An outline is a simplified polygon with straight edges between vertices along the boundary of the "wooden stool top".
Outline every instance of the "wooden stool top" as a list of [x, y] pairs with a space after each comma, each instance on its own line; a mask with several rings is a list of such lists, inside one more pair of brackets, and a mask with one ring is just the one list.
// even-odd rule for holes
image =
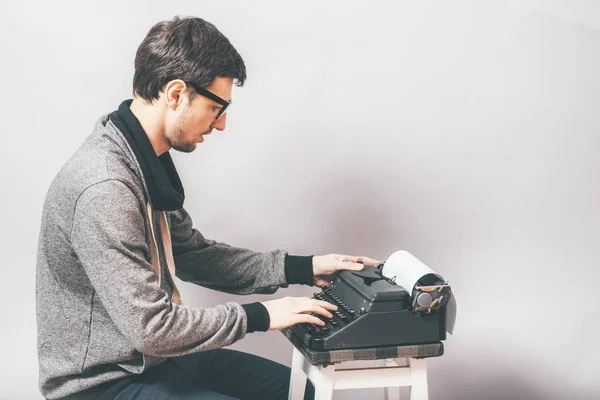
[[444, 351], [443, 342], [438, 342], [423, 344], [369, 348], [346, 349], [323, 351], [318, 351], [307, 348], [303, 342], [288, 328], [280, 330], [304, 356], [312, 365], [329, 365], [346, 361], [367, 360], [392, 359], [397, 358], [420, 358], [437, 357], [443, 355]]

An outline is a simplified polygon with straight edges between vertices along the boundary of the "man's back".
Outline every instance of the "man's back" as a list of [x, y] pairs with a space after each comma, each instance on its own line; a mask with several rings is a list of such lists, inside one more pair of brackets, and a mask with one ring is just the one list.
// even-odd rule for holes
[[[140, 373], [144, 368], [144, 356], [136, 351], [114, 324], [97, 296], [71, 244], [71, 233], [77, 201], [86, 190], [107, 181], [117, 180], [125, 184], [142, 202], [144, 197], [142, 180], [135, 174], [135, 161], [126, 143], [105, 115], [96, 124], [93, 132], [60, 171], [51, 184], [44, 205], [38, 251], [36, 284], [38, 335], [38, 350], [40, 366], [40, 386], [43, 394], [49, 398], [68, 394], [74, 389], [79, 389], [128, 375], [117, 364], [129, 371]], [[160, 359], [147, 356], [146, 363], [157, 364]], [[88, 376], [78, 375], [87, 370]]]

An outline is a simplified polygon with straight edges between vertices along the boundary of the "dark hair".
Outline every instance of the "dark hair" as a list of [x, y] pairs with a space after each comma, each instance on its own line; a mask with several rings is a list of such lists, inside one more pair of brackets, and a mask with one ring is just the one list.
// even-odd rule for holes
[[216, 77], [233, 77], [237, 86], [242, 86], [246, 78], [246, 68], [243, 60], [237, 51], [225, 36], [212, 24], [198, 17], [176, 17], [172, 20], [159, 22], [152, 27], [138, 48], [134, 62], [135, 70], [133, 82], [133, 93], [151, 103], [158, 98], [160, 93], [169, 81], [176, 79], [193, 82], [202, 87], [206, 88], [212, 84]]

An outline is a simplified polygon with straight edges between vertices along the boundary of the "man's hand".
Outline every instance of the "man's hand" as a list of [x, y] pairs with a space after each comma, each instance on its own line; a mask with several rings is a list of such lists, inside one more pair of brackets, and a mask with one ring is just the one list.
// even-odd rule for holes
[[[336, 254], [330, 254], [323, 256], [313, 256], [313, 281], [315, 286], [330, 286], [331, 281], [332, 281], [339, 270], [353, 270], [357, 271], [361, 270], [366, 266], [376, 266], [381, 263], [374, 259], [367, 257], [360, 257]], [[359, 263], [361, 260], [363, 264]]]
[[296, 324], [306, 322], [322, 326], [326, 323], [316, 316], [308, 314], [313, 313], [322, 315], [328, 318], [332, 318], [332, 314], [327, 310], [333, 311], [337, 310], [337, 306], [327, 302], [305, 297], [284, 297], [284, 298], [262, 302], [269, 314], [270, 320], [269, 330], [276, 330], [285, 328]]

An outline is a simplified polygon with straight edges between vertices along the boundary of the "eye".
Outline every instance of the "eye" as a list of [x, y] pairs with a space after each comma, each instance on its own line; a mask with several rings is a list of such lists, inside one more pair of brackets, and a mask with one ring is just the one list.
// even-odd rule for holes
[[216, 106], [212, 106], [212, 111], [216, 113], [217, 112], [219, 111], [220, 107]]

